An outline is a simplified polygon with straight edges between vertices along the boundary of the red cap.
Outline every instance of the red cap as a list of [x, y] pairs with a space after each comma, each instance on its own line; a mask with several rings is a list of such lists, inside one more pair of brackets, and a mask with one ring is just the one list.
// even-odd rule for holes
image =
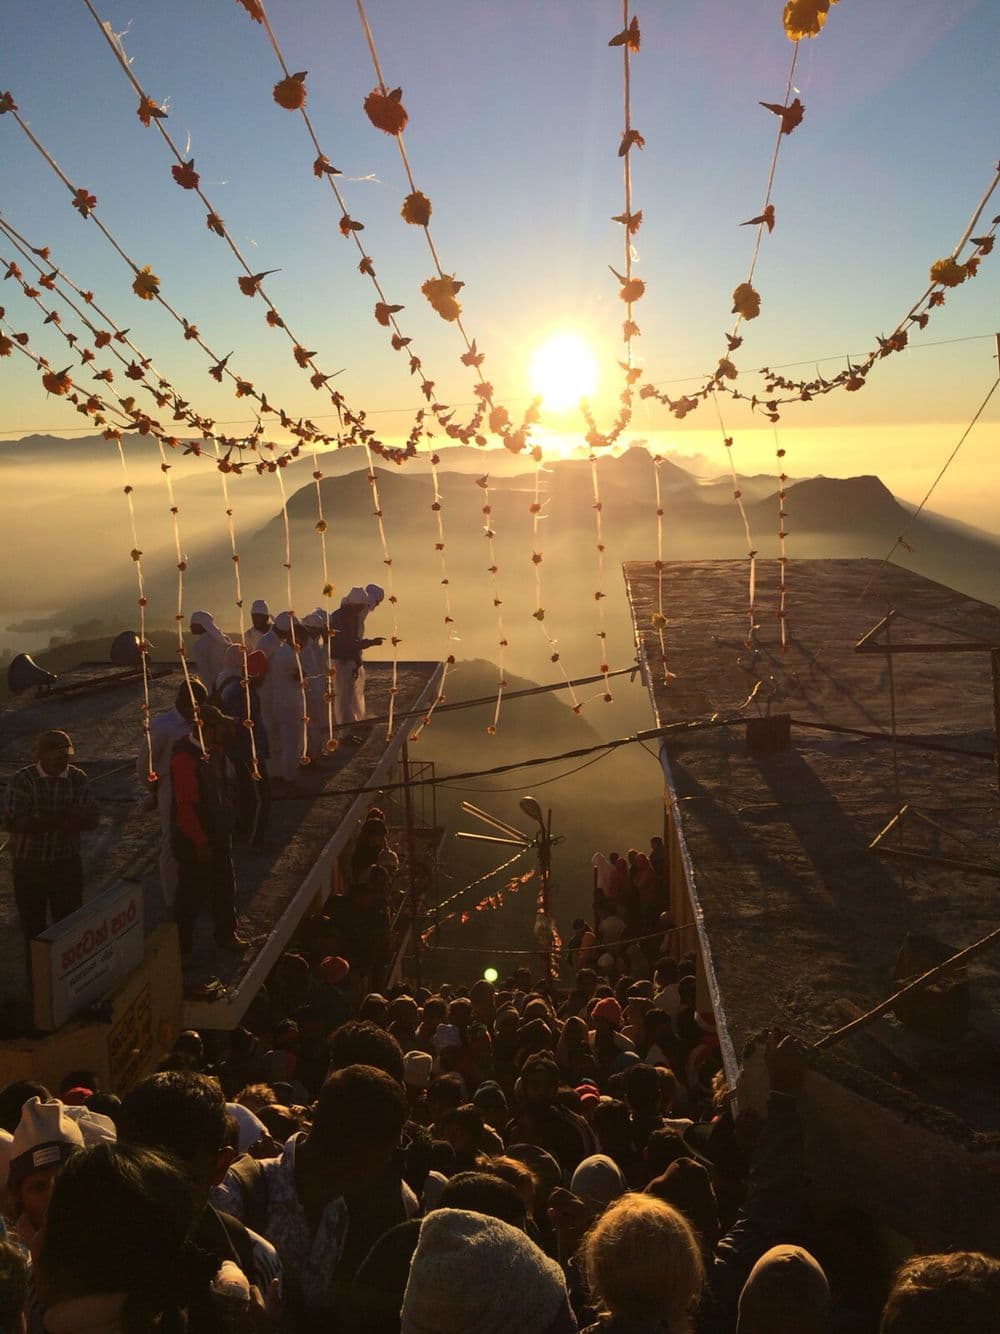
[[350, 966], [347, 960], [339, 956], [326, 956], [321, 960], [320, 969], [325, 980], [336, 985], [346, 979], [350, 971]]
[[614, 997], [606, 996], [597, 1002], [591, 1012], [591, 1019], [596, 1020], [605, 1020], [616, 1028], [620, 1025], [622, 1018], [622, 1013], [620, 1005]]

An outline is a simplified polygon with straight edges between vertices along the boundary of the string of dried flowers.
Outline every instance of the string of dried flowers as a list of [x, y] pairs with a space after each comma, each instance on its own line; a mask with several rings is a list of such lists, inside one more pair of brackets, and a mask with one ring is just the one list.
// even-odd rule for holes
[[301, 656], [301, 646], [296, 628], [296, 617], [294, 609], [291, 534], [287, 505], [287, 496], [282, 469], [277, 467], [274, 471], [279, 490], [283, 531], [284, 555], [283, 567], [286, 573], [286, 590], [287, 610], [290, 621], [289, 634], [289, 643], [294, 652], [297, 677], [301, 700], [301, 726], [299, 764], [301, 768], [309, 767], [311, 760], [309, 754], [309, 719], [308, 687]]
[[387, 713], [386, 741], [392, 738], [396, 698], [398, 691], [398, 646], [400, 642], [398, 619], [398, 599], [394, 589], [393, 563], [388, 544], [374, 463], [370, 452], [366, 452], [368, 469], [367, 473], [372, 509], [383, 554], [383, 562], [386, 572], [386, 598], [392, 611], [392, 630], [391, 639], [392, 657], [391, 680]]
[[482, 512], [484, 533], [488, 546], [490, 565], [486, 568], [489, 575], [492, 601], [496, 614], [498, 638], [498, 690], [492, 722], [486, 728], [487, 734], [494, 735], [498, 727], [504, 693], [507, 687], [504, 671], [505, 652], [508, 646], [504, 623], [498, 578], [499, 572], [495, 541], [496, 535], [493, 523], [488, 474], [476, 480], [475, 484], [483, 490]]
[[543, 604], [541, 568], [543, 561], [543, 547], [540, 535], [540, 523], [543, 516], [543, 502], [541, 498], [541, 478], [543, 467], [542, 459], [535, 459], [533, 499], [529, 506], [532, 522], [532, 552], [531, 559], [535, 589], [535, 609], [531, 614], [540, 627], [549, 651], [549, 660], [558, 667], [568, 688], [574, 712], [579, 713], [581, 705], [578, 696], [565, 667], [558, 646], [558, 642], [549, 629], [546, 610]]
[[777, 428], [775, 426], [774, 433], [779, 476], [779, 486], [777, 494], [778, 540], [778, 606], [777, 615], [779, 622], [781, 648], [783, 653], [788, 653], [787, 619], [786, 610], [788, 556], [786, 542], [787, 538], [786, 509], [787, 484], [788, 480], [785, 462], [786, 451], [779, 441]]
[[660, 470], [663, 460], [660, 455], [653, 455], [651, 459], [653, 468], [656, 522], [656, 555], [655, 567], [657, 578], [657, 607], [651, 618], [653, 627], [657, 634], [659, 646], [662, 677], [664, 684], [668, 684], [676, 675], [669, 670], [667, 653], [666, 632], [668, 622], [664, 607], [664, 582], [665, 564], [663, 556], [663, 525], [664, 511]]
[[427, 711], [410, 736], [410, 741], [418, 741], [425, 727], [429, 725], [437, 706], [445, 699], [445, 684], [449, 669], [454, 665], [455, 658], [453, 645], [457, 638], [455, 634], [450, 592], [450, 579], [447, 561], [442, 497], [439, 471], [440, 455], [434, 451], [429, 458], [429, 474], [432, 486], [432, 501], [430, 507], [435, 519], [436, 537], [434, 548], [439, 559], [444, 610], [445, 650], [442, 656], [442, 668], [436, 693]]
[[733, 437], [727, 434], [717, 396], [714, 393], [712, 397], [718, 420], [726, 457], [733, 485], [733, 497], [743, 524], [747, 548], [748, 568], [748, 625], [746, 647], [753, 650], [756, 644], [757, 623], [756, 618], [756, 565], [757, 551], [754, 546], [750, 522], [743, 498], [741, 482], [737, 473], [733, 456]]

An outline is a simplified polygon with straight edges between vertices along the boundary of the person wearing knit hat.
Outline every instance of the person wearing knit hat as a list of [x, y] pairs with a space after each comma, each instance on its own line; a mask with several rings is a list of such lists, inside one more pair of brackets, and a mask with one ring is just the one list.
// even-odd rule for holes
[[44, 1102], [36, 1096], [28, 1100], [23, 1107], [20, 1121], [12, 1137], [8, 1174], [8, 1185], [13, 1200], [18, 1234], [25, 1245], [29, 1245], [41, 1226], [55, 1179], [62, 1165], [72, 1153], [84, 1147], [84, 1137], [77, 1123], [67, 1115], [67, 1110], [61, 1102], [54, 1099]]
[[822, 1268], [811, 1254], [800, 1246], [779, 1245], [766, 1252], [753, 1267], [740, 1295], [737, 1334], [822, 1334], [826, 1330], [830, 1301], [829, 1285]]
[[596, 1002], [591, 1011], [592, 1028], [588, 1035], [588, 1040], [600, 1078], [605, 1081], [612, 1075], [624, 1069], [627, 1064], [636, 1059], [636, 1054], [630, 1041], [619, 1031], [622, 1019], [621, 1007], [613, 996], [606, 996]]
[[437, 1209], [423, 1220], [404, 1296], [401, 1318], [401, 1334], [505, 1334], [514, 1329], [520, 1334], [570, 1334], [578, 1328], [571, 1312], [564, 1275], [559, 1265], [544, 1254], [522, 1231], [500, 1220], [458, 1209]]
[[594, 1215], [600, 1213], [614, 1200], [627, 1191], [628, 1185], [618, 1165], [605, 1154], [594, 1154], [582, 1161], [574, 1171], [570, 1184], [570, 1190], [590, 1207]]
[[320, 970], [325, 981], [332, 985], [338, 985], [346, 980], [350, 971], [350, 966], [347, 960], [339, 956], [326, 956], [321, 960]]
[[433, 1059], [430, 1054], [419, 1050], [413, 1050], [404, 1055], [404, 1083], [408, 1089], [425, 1090], [430, 1085], [433, 1072]]

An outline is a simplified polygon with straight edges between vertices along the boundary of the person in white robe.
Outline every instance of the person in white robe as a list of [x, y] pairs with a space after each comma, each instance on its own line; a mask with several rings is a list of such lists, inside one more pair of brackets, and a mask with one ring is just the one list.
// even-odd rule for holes
[[270, 631], [272, 623], [267, 602], [262, 599], [256, 599], [251, 606], [251, 625], [245, 630], [243, 638], [248, 652], [261, 648], [261, 642]]
[[211, 613], [201, 610], [192, 613], [190, 620], [190, 629], [193, 639], [192, 645], [188, 652], [188, 656], [200, 680], [211, 688], [223, 666], [223, 661], [226, 650], [231, 646], [231, 640], [216, 624]]
[[178, 870], [171, 839], [171, 795], [170, 764], [174, 743], [190, 733], [193, 720], [192, 693], [199, 706], [206, 702], [209, 693], [198, 677], [192, 677], [190, 692], [186, 681], [180, 685], [173, 707], [150, 718], [150, 743], [153, 771], [157, 778], [151, 790], [148, 779], [149, 751], [144, 743], [140, 749], [136, 766], [137, 775], [155, 803], [160, 823], [161, 842], [158, 866], [164, 903], [171, 910], [175, 904]]
[[294, 784], [299, 771], [303, 747], [303, 715], [308, 705], [302, 692], [300, 651], [305, 637], [299, 622], [294, 622], [289, 612], [282, 612], [275, 618], [274, 630], [282, 642], [271, 658], [268, 674], [270, 682], [270, 698], [274, 731], [269, 733], [271, 740], [271, 759], [270, 770], [272, 778], [289, 785]]
[[[364, 638], [366, 617], [383, 601], [384, 592], [378, 585], [370, 584], [366, 588], [354, 587], [342, 600], [340, 608], [329, 618], [334, 635], [332, 651], [336, 673], [334, 693], [335, 720], [339, 727], [361, 722], [366, 718], [365, 687], [365, 671], [362, 660], [363, 649], [383, 644], [383, 638]], [[359, 745], [363, 738], [359, 733], [349, 733], [346, 740]]]

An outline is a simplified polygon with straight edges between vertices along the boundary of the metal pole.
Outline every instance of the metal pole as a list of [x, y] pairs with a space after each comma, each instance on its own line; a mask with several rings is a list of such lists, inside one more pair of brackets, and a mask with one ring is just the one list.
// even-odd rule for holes
[[419, 896], [416, 869], [416, 846], [408, 748], [407, 741], [404, 739], [402, 746], [403, 789], [409, 899], [410, 905], [411, 934], [413, 943], [415, 983], [418, 989], [421, 985], [420, 930]]

